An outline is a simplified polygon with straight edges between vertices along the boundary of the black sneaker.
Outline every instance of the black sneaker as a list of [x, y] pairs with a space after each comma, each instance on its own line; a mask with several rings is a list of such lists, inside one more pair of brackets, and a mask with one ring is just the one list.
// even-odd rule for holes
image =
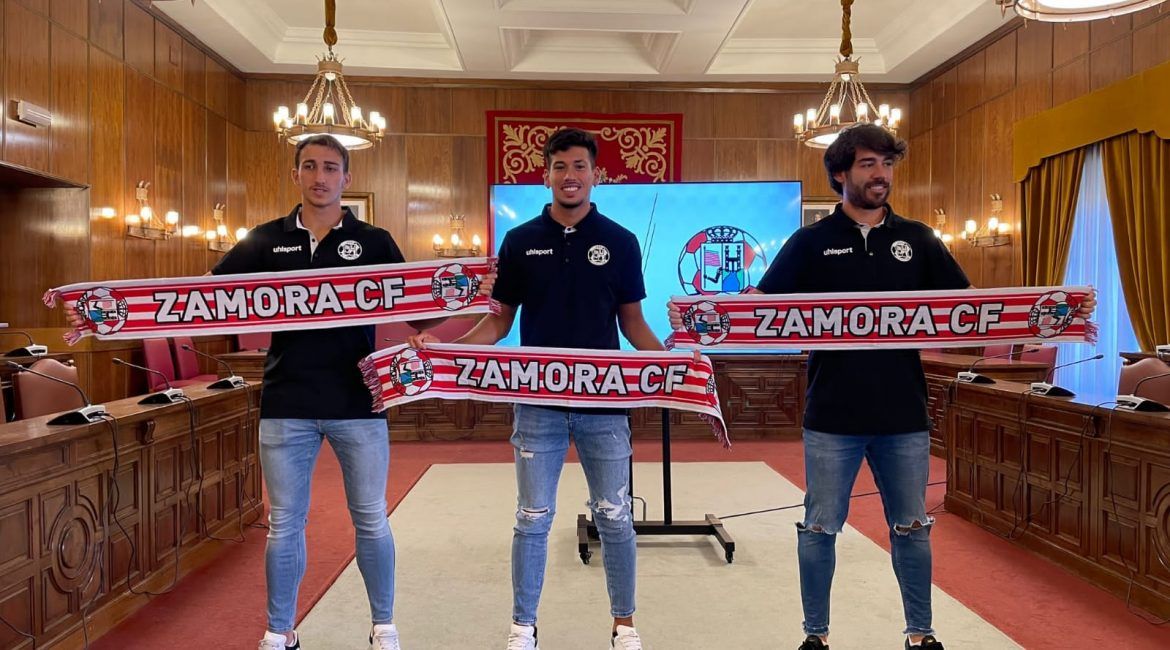
[[944, 650], [943, 644], [936, 639], [933, 635], [926, 635], [919, 644], [911, 645], [909, 638], [906, 638], [905, 643], [905, 649], [908, 650], [916, 649], [925, 650]]
[[823, 642], [819, 636], [813, 635], [808, 635], [803, 643], [799, 646], [798, 650], [828, 650], [829, 646]]

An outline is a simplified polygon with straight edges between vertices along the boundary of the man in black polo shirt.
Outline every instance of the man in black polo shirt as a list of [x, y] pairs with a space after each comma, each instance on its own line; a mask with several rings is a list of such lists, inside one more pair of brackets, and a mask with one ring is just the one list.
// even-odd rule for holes
[[[645, 323], [640, 305], [645, 295], [639, 244], [632, 233], [599, 213], [588, 197], [598, 179], [596, 142], [589, 133], [576, 129], [563, 129], [550, 136], [544, 149], [545, 185], [552, 189], [553, 199], [540, 216], [508, 231], [499, 251], [498, 277], [493, 295], [503, 306], [500, 314], [487, 316], [456, 343], [494, 344], [507, 335], [520, 308], [521, 346], [612, 350], [619, 349], [618, 329], [638, 350], [663, 350], [662, 344]], [[643, 647], [633, 626], [636, 547], [628, 488], [630, 447], [628, 422], [625, 410], [559, 409], [516, 404], [513, 437], [519, 496], [512, 550], [514, 609], [507, 650], [536, 650], [536, 616], [547, 557], [547, 539], [555, 511], [557, 486], [569, 443], [572, 436], [589, 486], [591, 508], [601, 539], [613, 624], [610, 646], [624, 650], [639, 650]], [[412, 339], [416, 346], [436, 339], [425, 335]]]
[[[270, 508], [266, 561], [268, 630], [259, 646], [261, 650], [280, 650], [300, 647], [294, 628], [298, 587], [306, 567], [305, 527], [308, 513], [312, 471], [323, 439], [328, 439], [341, 465], [347, 501], [356, 534], [356, 556], [371, 606], [373, 628], [369, 635], [370, 650], [399, 650], [398, 632], [392, 621], [394, 590], [394, 544], [387, 518], [385, 496], [389, 462], [389, 439], [385, 414], [373, 412], [370, 395], [358, 368], [358, 361], [375, 350], [373, 326], [274, 332], [265, 367], [260, 419], [260, 455]], [[341, 193], [350, 183], [348, 151], [333, 137], [319, 134], [297, 143], [293, 180], [301, 190], [302, 202], [290, 214], [256, 227], [224, 256], [211, 272], [215, 275], [402, 263], [405, 259], [388, 231], [362, 222], [340, 204]], [[420, 329], [439, 323], [442, 318], [410, 323]], [[494, 278], [485, 278], [480, 291], [490, 292]]]

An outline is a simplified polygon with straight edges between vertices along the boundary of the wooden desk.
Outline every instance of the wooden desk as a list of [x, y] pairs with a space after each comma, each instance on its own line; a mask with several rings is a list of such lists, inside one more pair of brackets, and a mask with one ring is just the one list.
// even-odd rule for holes
[[1133, 573], [1132, 603], [1161, 617], [1170, 616], [1170, 414], [1128, 413], [1097, 405], [1112, 398], [1054, 398], [1026, 395], [1026, 384], [1002, 383], [991, 385], [958, 384], [946, 414], [948, 479], [946, 510], [1005, 535], [1012, 533], [1019, 543], [1061, 564], [1090, 581], [1124, 599]]
[[[928, 413], [931, 420], [931, 454], [944, 458], [946, 454], [946, 443], [942, 430], [948, 392], [958, 372], [965, 371], [982, 357], [975, 355], [964, 355], [925, 351], [921, 355], [927, 386]], [[993, 379], [1026, 383], [1045, 379], [1049, 368], [1045, 363], [1025, 362], [1005, 358], [984, 360], [976, 367], [976, 371]]]
[[[805, 401], [807, 358], [805, 354], [772, 355], [712, 356], [715, 366], [718, 393], [722, 402], [722, 411], [732, 439], [771, 438], [799, 438]], [[391, 440], [508, 440], [512, 433], [512, 409], [510, 404], [440, 400], [422, 400], [388, 410]], [[249, 381], [260, 382], [266, 353], [257, 351], [242, 351], [216, 356], [230, 364], [235, 372]], [[711, 426], [689, 412], [673, 411], [670, 432], [675, 439], [693, 438], [704, 439], [712, 437]], [[632, 413], [632, 430], [635, 438], [661, 438], [660, 409], [634, 409]]]
[[[209, 562], [225, 544], [209, 540], [204, 533], [231, 538], [262, 514], [260, 467], [258, 463], [256, 394], [251, 388], [219, 391], [188, 387], [196, 428], [192, 436], [189, 405], [139, 406], [136, 397], [105, 404], [116, 420], [116, 432], [104, 422], [72, 426], [47, 426], [48, 415], [0, 425], [0, 597], [5, 618], [16, 627], [35, 634], [38, 647], [82, 647], [82, 611], [85, 606], [89, 637], [95, 638], [148, 602], [148, 597], [130, 594], [126, 575], [136, 590], [164, 591], [174, 579], [176, 545], [182, 574]], [[29, 647], [6, 627], [0, 625], [0, 648]], [[117, 485], [116, 506], [110, 479]], [[116, 507], [117, 523], [109, 512]], [[193, 461], [201, 470], [192, 472]]]
[[17, 371], [7, 366], [6, 362], [10, 361], [25, 366], [29, 365], [40, 359], [48, 358], [72, 365], [74, 357], [69, 353], [50, 353], [42, 356], [0, 357], [0, 391], [4, 392], [5, 413], [0, 413], [0, 423], [9, 421], [16, 417], [16, 409], [17, 399], [13, 388], [12, 375]]
[[[262, 383], [267, 355], [267, 351], [249, 350], [225, 353], [215, 355], [216, 358], [227, 363], [235, 374], [243, 378], [247, 381], [258, 385]], [[222, 366], [217, 366], [217, 372], [221, 378], [228, 375]]]

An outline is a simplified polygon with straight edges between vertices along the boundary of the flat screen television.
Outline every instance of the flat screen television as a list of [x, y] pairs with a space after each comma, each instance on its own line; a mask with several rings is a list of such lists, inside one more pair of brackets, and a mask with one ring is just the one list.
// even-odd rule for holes
[[[642, 307], [650, 328], [663, 340], [670, 332], [665, 306], [670, 296], [744, 292], [759, 282], [775, 254], [801, 225], [801, 185], [799, 181], [758, 181], [633, 184], [602, 184], [593, 189], [591, 199], [602, 213], [636, 234], [641, 247], [647, 296]], [[498, 251], [508, 230], [539, 215], [545, 205], [551, 201], [551, 191], [542, 185], [500, 185], [491, 187], [491, 251]], [[500, 345], [519, 345], [519, 317], [516, 324]], [[752, 353], [789, 352], [793, 350], [752, 350]], [[622, 349], [633, 349], [623, 337]], [[719, 349], [720, 353], [745, 351]]]

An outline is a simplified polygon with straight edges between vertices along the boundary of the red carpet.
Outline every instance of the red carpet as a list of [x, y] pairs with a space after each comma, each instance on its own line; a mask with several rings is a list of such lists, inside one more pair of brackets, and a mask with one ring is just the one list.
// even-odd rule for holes
[[[1063, 649], [1109, 647], [1152, 650], [1170, 647], [1170, 628], [1153, 626], [1127, 612], [1122, 601], [1021, 548], [957, 517], [941, 513], [933, 533], [935, 583], [1026, 648]], [[174, 592], [158, 598], [92, 646], [100, 650], [155, 647], [192, 642], [209, 648], [254, 648], [265, 626], [264, 529], [250, 529], [245, 544], [230, 544], [213, 564], [186, 577]], [[339, 468], [331, 451], [323, 451], [315, 473], [308, 531], [309, 561], [298, 604], [298, 620], [317, 602], [353, 557], [353, 533], [346, 510]], [[511, 462], [513, 450], [505, 443], [393, 443], [388, 497], [392, 510], [433, 463]], [[805, 485], [800, 442], [739, 442], [730, 453], [707, 441], [682, 441], [672, 447], [674, 461], [763, 461], [798, 486]], [[888, 550], [888, 533], [878, 496], [855, 499], [848, 523]], [[635, 458], [643, 463], [661, 460], [661, 444], [639, 441]], [[660, 486], [639, 483], [635, 475], [636, 493], [653, 501], [660, 499]], [[928, 506], [942, 503], [945, 485], [929, 488]], [[941, 459], [932, 459], [932, 482], [945, 479], [945, 467]], [[874, 485], [864, 469], [854, 493], [874, 491]], [[675, 515], [683, 518], [701, 514], [688, 512], [685, 504], [675, 504]], [[761, 494], [758, 509], [782, 505]], [[848, 579], [849, 566], [838, 565], [837, 580]], [[727, 527], [734, 536], [736, 519], [729, 519]], [[848, 616], [848, 611], [837, 611], [834, 616]], [[939, 629], [945, 643], [947, 630]]]

